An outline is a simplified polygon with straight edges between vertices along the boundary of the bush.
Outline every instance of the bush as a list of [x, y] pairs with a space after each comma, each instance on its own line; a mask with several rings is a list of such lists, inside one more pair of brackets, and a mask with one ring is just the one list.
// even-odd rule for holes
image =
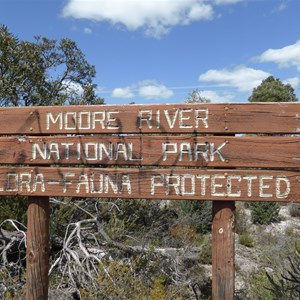
[[250, 202], [251, 216], [252, 222], [255, 224], [265, 224], [265, 225], [278, 221], [279, 217], [279, 214], [280, 206], [278, 203], [274, 202], [252, 202], [251, 204]]
[[244, 233], [239, 236], [239, 242], [240, 244], [249, 248], [250, 248], [254, 247], [255, 241], [253, 237], [249, 234], [248, 233]]
[[289, 203], [288, 209], [291, 217], [300, 217], [300, 203], [291, 203], [290, 205]]
[[279, 299], [273, 297], [271, 292], [269, 290], [270, 286], [271, 286], [266, 274], [262, 269], [261, 271], [260, 271], [256, 274], [252, 274], [249, 279], [248, 282], [249, 282], [249, 286], [246, 291], [247, 296], [248, 298], [246, 299], [257, 300], [272, 300]]
[[212, 241], [210, 237], [206, 236], [203, 242], [203, 244], [201, 248], [201, 251], [199, 257], [199, 262], [202, 264], [212, 264]]
[[206, 233], [211, 231], [212, 217], [212, 201], [206, 201], [184, 200], [180, 201], [174, 201], [172, 204], [177, 211], [179, 222], [185, 225], [195, 228], [198, 233]]
[[27, 197], [11, 196], [1, 196], [0, 207], [0, 222], [1, 224], [4, 220], [11, 219], [16, 220], [21, 223], [26, 225], [27, 221], [27, 205], [28, 207]]
[[235, 218], [236, 222], [235, 223], [235, 230], [237, 234], [243, 234], [248, 233], [249, 226], [248, 221], [248, 217], [246, 213], [244, 208], [246, 203], [243, 205], [242, 205], [239, 203], [237, 203], [235, 213]]
[[111, 260], [102, 260], [99, 270], [98, 277], [89, 286], [80, 289], [81, 298], [84, 300], [94, 300], [98, 299], [115, 300], [115, 299], [122, 300], [133, 299], [131, 300], [147, 299], [151, 300], [176, 299], [181, 300], [187, 298], [188, 292], [188, 286], [180, 285], [182, 286], [175, 285], [173, 281], [169, 276], [171, 263], [163, 257], [150, 252], [145, 255], [140, 255], [122, 260], [117, 259]]
[[300, 243], [298, 240], [294, 246], [293, 253], [287, 257], [288, 262], [285, 266], [285, 268], [280, 276], [276, 276], [266, 273], [267, 277], [269, 281], [269, 285], [270, 285], [268, 289], [274, 297], [274, 299], [283, 299], [300, 300]]

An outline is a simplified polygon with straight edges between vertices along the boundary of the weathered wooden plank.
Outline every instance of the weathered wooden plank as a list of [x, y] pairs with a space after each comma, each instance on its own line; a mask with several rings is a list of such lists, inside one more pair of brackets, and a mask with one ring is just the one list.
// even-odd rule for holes
[[53, 136], [49, 137], [0, 137], [0, 164], [59, 165], [121, 165], [144, 166], [169, 166], [212, 167], [229, 168], [233, 167], [266, 168], [300, 168], [300, 137], [287, 137], [281, 136], [273, 137], [241, 136], [237, 137], [223, 136], [205, 136], [199, 137], [187, 136], [82, 136]]
[[212, 241], [212, 300], [234, 300], [235, 280], [235, 247], [234, 236], [235, 218], [234, 214], [235, 206], [235, 201], [217, 201], [213, 203]]
[[200, 200], [265, 201], [290, 202], [300, 202], [300, 171], [241, 170], [191, 169], [179, 169], [175, 168], [169, 169], [120, 168], [116, 169], [110, 168], [84, 168], [12, 167], [0, 167], [0, 195], [64, 196], [85, 197], [139, 198], [154, 199], [170, 199], [179, 200], [183, 199]]
[[49, 197], [28, 197], [27, 226], [26, 273], [26, 300], [48, 300], [48, 286], [49, 256], [49, 219], [50, 215], [49, 206]]
[[14, 108], [8, 107], [0, 108], [0, 134], [32, 134], [36, 135], [49, 134], [77, 134], [100, 133], [116, 134], [125, 133], [198, 133], [290, 133], [294, 134], [300, 132], [300, 103], [245, 103], [241, 104], [183, 104], [161, 105], [120, 105], [88, 106], [20, 107]]

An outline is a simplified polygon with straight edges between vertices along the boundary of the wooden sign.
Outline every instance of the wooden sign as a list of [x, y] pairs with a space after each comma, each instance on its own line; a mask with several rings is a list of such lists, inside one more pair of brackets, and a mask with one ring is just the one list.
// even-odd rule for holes
[[187, 104], [155, 105], [83, 106], [28, 107], [18, 108], [5, 107], [0, 108], [0, 134], [32, 134], [37, 135], [60, 134], [80, 134], [101, 133], [112, 134], [135, 133], [221, 133], [229, 134], [234, 133], [273, 133], [282, 134], [289, 133], [296, 134], [300, 132], [300, 109], [299, 103], [261, 103], [257, 104]]
[[77, 197], [89, 197], [130, 198], [193, 200], [214, 200], [257, 201], [300, 202], [300, 173], [293, 171], [247, 170], [212, 170], [167, 168], [169, 169], [153, 169], [121, 168], [117, 169], [107, 168], [63, 168], [37, 167], [33, 168], [25, 167], [0, 167], [0, 193], [4, 195], [70, 196]]
[[[48, 299], [48, 291], [49, 235], [49, 196], [88, 197], [102, 197], [132, 199], [139, 198], [151, 199], [198, 200], [213, 200], [212, 253], [212, 300], [233, 300], [234, 290], [234, 201], [257, 201], [300, 202], [300, 103], [200, 104], [152, 105], [86, 106], [0, 108], [0, 175], [0, 195], [29, 195], [28, 199], [27, 300]], [[36, 223], [41, 230], [36, 232]]]
[[88, 136], [12, 137], [0, 137], [0, 164], [52, 165], [104, 165], [157, 166], [213, 167], [228, 168], [300, 168], [300, 137], [288, 137], [284, 136], [268, 137], [240, 136], [236, 137], [228, 136], [193, 136], [189, 135], [173, 136]]

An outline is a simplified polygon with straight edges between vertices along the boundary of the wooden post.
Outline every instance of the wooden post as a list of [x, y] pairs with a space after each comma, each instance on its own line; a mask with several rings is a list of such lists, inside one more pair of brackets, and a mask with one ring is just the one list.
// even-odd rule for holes
[[27, 225], [27, 242], [26, 275], [26, 300], [48, 300], [48, 281], [49, 259], [49, 197], [28, 197]]
[[234, 215], [235, 205], [235, 201], [213, 201], [213, 213], [212, 236], [212, 300], [234, 300], [235, 278], [235, 262], [234, 231], [235, 219]]

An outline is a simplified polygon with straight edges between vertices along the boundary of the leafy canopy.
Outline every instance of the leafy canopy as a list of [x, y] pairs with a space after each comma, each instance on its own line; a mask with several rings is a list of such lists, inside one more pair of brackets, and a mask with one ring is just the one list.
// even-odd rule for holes
[[298, 101], [297, 96], [295, 95], [293, 87], [289, 84], [285, 84], [280, 81], [279, 79], [275, 79], [273, 76], [269, 76], [269, 77], [262, 81], [260, 85], [253, 89], [252, 95], [248, 98], [249, 103], [250, 102], [293, 102]]
[[205, 97], [202, 95], [200, 90], [196, 89], [194, 89], [191, 93], [190, 92], [188, 96], [185, 100], [185, 103], [209, 103], [212, 101], [206, 97]]
[[96, 86], [92, 81], [96, 74], [95, 67], [91, 65], [87, 62], [85, 57], [74, 41], [66, 38], [58, 41], [39, 36], [34, 38], [34, 42], [21, 41], [9, 31], [5, 25], [0, 25], [0, 106], [18, 106], [79, 104], [103, 104], [103, 99], [96, 96], [95, 92]]

